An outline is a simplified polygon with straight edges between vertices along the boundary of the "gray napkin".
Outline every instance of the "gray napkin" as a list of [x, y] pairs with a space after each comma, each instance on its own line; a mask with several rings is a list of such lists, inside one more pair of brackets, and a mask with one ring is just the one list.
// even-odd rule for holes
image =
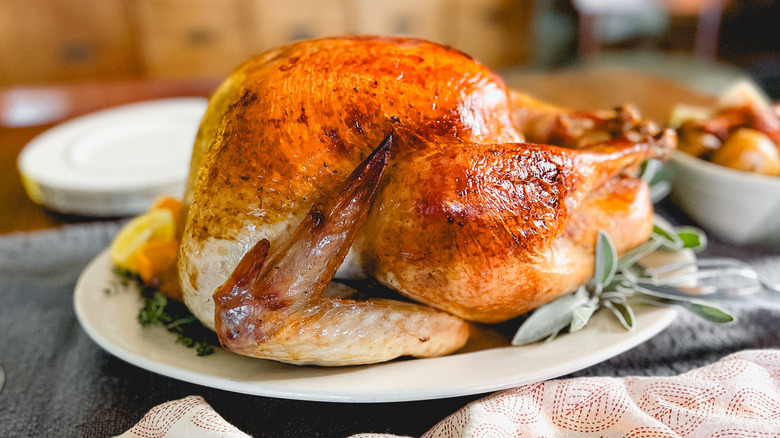
[[[132, 366], [104, 352], [86, 335], [76, 321], [72, 304], [72, 292], [79, 273], [94, 256], [108, 245], [119, 224], [112, 222], [69, 226], [57, 230], [0, 236], [0, 365], [5, 369], [7, 381], [0, 395], [0, 436], [7, 437], [100, 437], [117, 435], [129, 429], [153, 407], [165, 402], [193, 395], [202, 396], [227, 421], [254, 437], [340, 437], [369, 432], [419, 436], [445, 417], [483, 395], [407, 403], [356, 404], [322, 403], [275, 399], [237, 394], [179, 381]], [[670, 327], [649, 341], [610, 360], [577, 372], [573, 376], [673, 375], [714, 362], [722, 357], [745, 349], [780, 348], [780, 312], [746, 308], [735, 311], [740, 323], [727, 326], [714, 325], [684, 312]], [[706, 256], [731, 256], [766, 266], [780, 273], [780, 256], [755, 248], [734, 248], [714, 241]]]
[[96, 254], [107, 247], [120, 227], [119, 222], [99, 222], [88, 226], [80, 225], [66, 226], [58, 231], [45, 231], [26, 233], [14, 233], [0, 238], [0, 276], [4, 281], [21, 282], [29, 280], [35, 284], [45, 283], [52, 285], [60, 285], [74, 283], [83, 268]]

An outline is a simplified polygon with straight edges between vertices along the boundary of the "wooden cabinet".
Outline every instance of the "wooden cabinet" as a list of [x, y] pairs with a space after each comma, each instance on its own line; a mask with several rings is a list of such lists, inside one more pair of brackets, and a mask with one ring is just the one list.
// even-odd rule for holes
[[353, 0], [351, 9], [353, 26], [352, 33], [363, 34], [374, 34], [404, 36], [412, 36], [442, 43], [446, 42], [447, 10], [448, 0], [395, 0], [391, 1], [377, 0]]
[[246, 6], [244, 0], [133, 0], [131, 12], [136, 31], [142, 70], [147, 75], [153, 77], [225, 76], [245, 60], [251, 51], [250, 42], [247, 37], [247, 27]]
[[249, 21], [249, 34], [253, 49], [257, 52], [298, 40], [322, 37], [332, 35], [344, 34], [349, 27], [347, 9], [350, 0], [287, 0], [282, 2], [278, 0], [248, 0], [250, 8], [247, 17]]
[[456, 48], [472, 56], [488, 66], [495, 68], [517, 65], [529, 58], [531, 46], [531, 23], [533, 4], [532, 0], [450, 0], [451, 4], [447, 43]]
[[30, 83], [75, 81], [103, 77], [130, 77], [138, 74], [129, 18], [125, 2], [119, 1], [91, 0], [71, 1], [67, 0], [0, 0], [0, 48], [2, 52], [0, 66], [0, 80], [6, 83]]
[[0, 55], [0, 85], [16, 82], [17, 77], [21, 77], [20, 67], [23, 57], [21, 51], [17, 50], [15, 46], [20, 38], [20, 30], [17, 24], [14, 7], [10, 0], [0, 0]]
[[519, 64], [528, 58], [533, 0], [155, 0], [0, 0], [0, 85], [121, 79], [130, 78], [224, 77], [252, 55], [295, 40], [345, 34], [379, 34], [413, 36], [448, 44], [469, 54], [493, 68]]

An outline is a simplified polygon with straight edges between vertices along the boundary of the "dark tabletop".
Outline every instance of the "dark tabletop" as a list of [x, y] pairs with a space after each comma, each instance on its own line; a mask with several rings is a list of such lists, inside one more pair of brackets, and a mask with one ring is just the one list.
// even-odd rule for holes
[[[54, 230], [8, 234], [0, 238], [0, 364], [5, 369], [7, 381], [0, 395], [0, 437], [43, 437], [54, 436], [99, 437], [117, 435], [128, 429], [153, 407], [163, 402], [191, 395], [201, 395], [225, 419], [254, 437], [348, 436], [355, 433], [376, 432], [420, 436], [437, 422], [480, 396], [414, 402], [365, 404], [312, 402], [276, 399], [232, 393], [172, 379], [131, 365], [105, 352], [90, 339], [77, 323], [72, 304], [74, 284], [81, 270], [96, 254], [107, 246], [119, 226], [115, 221], [89, 224], [70, 225]], [[712, 324], [684, 312], [660, 335], [610, 360], [577, 372], [571, 376], [673, 375], [711, 363], [729, 354], [747, 349], [780, 348], [780, 312], [757, 309], [737, 309], [738, 323], [725, 326]], [[704, 255], [728, 255], [752, 261], [769, 261], [780, 266], [780, 256], [758, 248], [737, 248], [714, 241]], [[675, 221], [685, 220], [667, 212], [666, 216]]]

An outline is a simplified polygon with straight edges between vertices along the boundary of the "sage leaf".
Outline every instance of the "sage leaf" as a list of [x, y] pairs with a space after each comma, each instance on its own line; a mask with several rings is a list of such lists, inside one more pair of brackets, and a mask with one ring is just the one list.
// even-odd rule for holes
[[670, 250], [678, 250], [683, 248], [683, 242], [672, 225], [656, 217], [653, 222], [653, 237], [659, 238], [663, 247]]
[[[653, 233], [646, 242], [624, 253], [622, 257], [618, 258], [616, 249], [609, 235], [601, 229], [597, 235], [594, 258], [594, 275], [590, 282], [578, 289], [576, 293], [561, 297], [537, 309], [520, 325], [511, 342], [513, 346], [523, 345], [543, 340], [551, 341], [566, 329], [571, 333], [582, 330], [589, 322], [596, 311], [603, 307], [607, 308], [627, 330], [633, 330], [635, 322], [635, 315], [628, 298], [655, 305], [677, 305], [711, 322], [726, 323], [734, 321], [734, 317], [717, 308], [666, 290], [675, 288], [657, 275], [653, 264], [648, 258], [653, 252], [671, 252], [674, 257], [695, 257], [692, 252], [706, 247], [707, 241], [706, 235], [698, 228], [689, 226], [675, 227], [660, 216], [653, 216]], [[666, 264], [667, 270], [676, 264]]]
[[671, 191], [672, 184], [669, 182], [664, 180], [653, 183], [650, 187], [650, 192], [649, 194], [651, 202], [655, 204], [664, 199]]
[[581, 287], [576, 293], [565, 295], [536, 309], [521, 325], [512, 340], [511, 345], [515, 346], [524, 345], [542, 340], [556, 334], [571, 324], [574, 309], [587, 303], [590, 299]]
[[634, 326], [633, 324], [634, 318], [634, 314], [632, 308], [626, 303], [619, 300], [610, 300], [603, 302], [604, 306], [611, 310], [612, 312], [617, 318], [622, 325], [628, 330], [632, 330]]
[[697, 251], [701, 251], [706, 248], [708, 242], [706, 236], [703, 231], [695, 227], [687, 226], [676, 228], [676, 232], [683, 244], [683, 248], [688, 248]]
[[587, 304], [575, 308], [572, 312], [572, 320], [570, 325], [569, 332], [572, 333], [576, 332], [584, 328], [589, 321], [597, 307]]
[[662, 245], [660, 240], [651, 238], [642, 244], [624, 253], [622, 257], [618, 261], [617, 270], [622, 271], [636, 264], [641, 259], [657, 250]]
[[708, 321], [716, 323], [730, 323], [736, 320], [733, 316], [718, 308], [693, 301], [684, 300], [680, 300], [677, 302], [673, 303], [686, 309], [698, 316]]
[[609, 284], [612, 280], [617, 270], [618, 261], [616, 249], [609, 235], [600, 230], [597, 237], [595, 252], [595, 266], [594, 279], [597, 285], [602, 286]]
[[654, 159], [649, 159], [642, 162], [639, 178], [648, 183], [654, 182], [653, 181], [663, 165], [661, 161]]
[[686, 299], [675, 299], [659, 296], [646, 294], [643, 290], [641, 301], [654, 305], [675, 305], [685, 309], [694, 314], [710, 322], [719, 323], [731, 323], [736, 321], [735, 317], [720, 309], [710, 305], [695, 301]]
[[615, 300], [623, 301], [627, 299], [627, 293], [633, 293], [629, 290], [627, 291], [618, 285], [614, 290], [603, 292], [601, 296], [601, 299], [610, 301]]

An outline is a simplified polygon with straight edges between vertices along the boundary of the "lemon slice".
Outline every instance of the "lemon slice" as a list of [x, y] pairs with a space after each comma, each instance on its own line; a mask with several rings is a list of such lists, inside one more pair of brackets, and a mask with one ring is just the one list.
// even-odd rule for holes
[[153, 209], [130, 220], [120, 231], [112, 242], [109, 251], [112, 262], [119, 267], [134, 272], [138, 272], [138, 266], [134, 256], [135, 252], [148, 241], [165, 240], [173, 239], [175, 227], [173, 213], [167, 209]]

